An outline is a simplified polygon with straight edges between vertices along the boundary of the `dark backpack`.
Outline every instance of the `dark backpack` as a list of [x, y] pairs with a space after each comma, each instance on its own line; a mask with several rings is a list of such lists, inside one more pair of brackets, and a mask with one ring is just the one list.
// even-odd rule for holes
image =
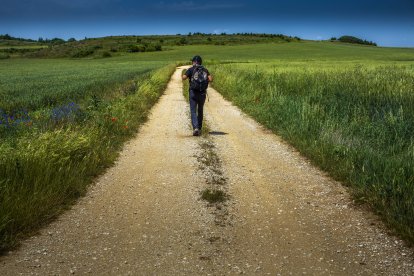
[[190, 80], [190, 86], [191, 90], [200, 91], [205, 91], [208, 87], [208, 75], [206, 69], [202, 66], [195, 66]]

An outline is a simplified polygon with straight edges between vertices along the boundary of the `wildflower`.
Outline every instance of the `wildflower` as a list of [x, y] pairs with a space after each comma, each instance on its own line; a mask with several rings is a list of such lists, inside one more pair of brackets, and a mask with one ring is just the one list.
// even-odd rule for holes
[[79, 113], [80, 109], [80, 108], [76, 103], [72, 102], [65, 105], [55, 107], [52, 111], [51, 118], [52, 119], [55, 121], [60, 121], [66, 119], [72, 119]]
[[127, 129], [130, 128], [126, 125], [122, 127], [125, 129]]
[[30, 120], [27, 110], [14, 111], [11, 115], [6, 113], [2, 110], [0, 110], [0, 125], [5, 125], [3, 126], [11, 127], [16, 126], [23, 123], [29, 122]]
[[111, 120], [112, 122], [116, 122], [117, 120], [117, 118], [116, 117], [112, 117]]

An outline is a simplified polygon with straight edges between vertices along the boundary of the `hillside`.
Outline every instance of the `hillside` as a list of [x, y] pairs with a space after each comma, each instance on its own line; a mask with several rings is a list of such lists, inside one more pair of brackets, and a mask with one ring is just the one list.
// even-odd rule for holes
[[40, 39], [37, 41], [10, 37], [6, 35], [0, 36], [0, 53], [4, 58], [9, 57], [53, 58], [60, 58], [109, 57], [126, 53], [145, 52], [150, 52], [167, 50], [174, 46], [197, 45], [235, 45], [265, 43], [278, 43], [297, 42], [302, 40], [297, 37], [292, 37], [280, 34], [214, 34], [190, 33], [186, 35], [179, 34], [175, 35], [128, 36], [113, 36], [98, 38], [87, 38], [77, 41], [73, 38], [66, 41], [57, 38], [49, 40]]

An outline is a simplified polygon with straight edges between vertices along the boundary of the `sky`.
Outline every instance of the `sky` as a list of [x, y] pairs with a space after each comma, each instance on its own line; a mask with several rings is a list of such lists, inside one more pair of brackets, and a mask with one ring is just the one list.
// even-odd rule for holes
[[36, 39], [60, 37], [66, 39], [73, 37], [77, 39], [115, 35], [184, 34], [191, 32], [220, 33], [232, 33], [245, 32], [282, 34], [315, 40], [323, 40], [344, 35], [351, 35], [375, 42], [382, 46], [405, 47], [414, 47], [414, 0], [346, 0], [342, 1], [330, 0], [276, 0], [272, 1], [258, 0], [212, 0], [208, 1], [185, 0], [179, 1], [135, 0], [0, 0], [0, 34], [9, 34], [13, 36]]

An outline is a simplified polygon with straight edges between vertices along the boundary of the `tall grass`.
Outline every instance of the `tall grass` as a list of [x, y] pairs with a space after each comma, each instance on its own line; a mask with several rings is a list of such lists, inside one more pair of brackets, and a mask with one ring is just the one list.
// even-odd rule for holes
[[272, 72], [267, 64], [256, 68], [244, 65], [225, 65], [212, 67], [215, 77], [214, 85], [222, 94], [260, 122], [280, 135], [334, 177], [343, 181], [350, 186], [356, 199], [366, 202], [390, 225], [401, 235], [414, 243], [414, 72], [412, 68], [391, 66], [372, 68], [360, 66], [352, 68], [324, 69], [300, 67], [287, 71], [280, 67], [275, 67]]
[[[0, 251], [15, 245], [19, 237], [30, 232], [54, 217], [85, 192], [86, 188], [93, 178], [100, 173], [115, 160], [118, 151], [124, 142], [135, 133], [140, 125], [146, 118], [149, 110], [163, 92], [175, 66], [169, 66], [144, 74], [131, 81], [134, 85], [135, 89], [126, 94], [120, 94], [107, 100], [101, 100], [89, 106], [87, 101], [75, 109], [76, 113], [62, 118], [41, 117], [34, 121], [30, 130], [16, 132], [12, 135], [5, 135], [3, 140], [0, 144]], [[19, 126], [8, 126], [8, 130], [12, 128]]]

